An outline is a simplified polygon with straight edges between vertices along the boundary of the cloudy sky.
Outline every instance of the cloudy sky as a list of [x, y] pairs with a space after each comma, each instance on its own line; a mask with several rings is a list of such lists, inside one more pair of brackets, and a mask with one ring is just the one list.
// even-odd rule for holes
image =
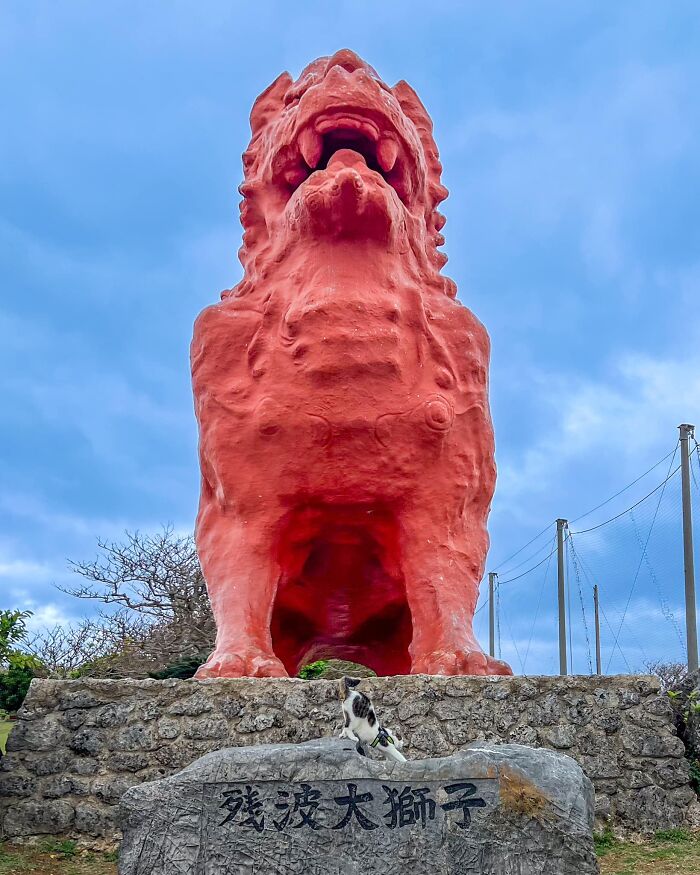
[[[389, 83], [407, 78], [431, 112], [445, 170], [448, 267], [463, 300], [486, 324], [493, 342], [491, 381], [499, 479], [492, 515], [490, 564], [506, 582], [547, 557], [557, 516], [573, 519], [608, 498], [673, 450], [680, 421], [700, 421], [700, 187], [698, 91], [700, 87], [700, 18], [697, 2], [383, 2], [76, 2], [5, 2], [0, 5], [0, 89], [4, 117], [0, 143], [0, 606], [33, 608], [36, 624], [74, 618], [90, 609], [54, 589], [70, 579], [66, 558], [92, 558], [96, 536], [117, 537], [126, 528], [191, 530], [197, 502], [196, 434], [189, 386], [188, 345], [195, 314], [239, 279], [237, 193], [251, 101], [284, 68], [296, 76], [307, 61], [347, 45], [371, 62]], [[570, 556], [574, 669], [587, 672], [591, 582], [599, 582], [606, 612], [603, 628], [604, 662], [612, 672], [641, 667], [645, 659], [682, 657], [683, 614], [678, 477], [632, 512], [573, 541], [581, 562]], [[501, 589], [501, 648], [517, 671], [556, 671], [555, 569], [551, 560]], [[620, 513], [666, 478], [670, 457], [633, 487], [572, 528], [585, 529]], [[542, 537], [507, 563], [507, 558], [544, 529]], [[612, 646], [624, 613], [618, 648]]]

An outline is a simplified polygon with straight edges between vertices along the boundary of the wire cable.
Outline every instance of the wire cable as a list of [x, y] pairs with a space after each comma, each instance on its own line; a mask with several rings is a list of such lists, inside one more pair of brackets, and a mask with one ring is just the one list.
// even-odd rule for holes
[[[590, 510], [575, 518], [572, 522], [577, 522], [606, 505], [640, 481], [671, 456], [672, 458], [665, 480], [636, 502], [630, 507], [607, 520], [589, 528], [572, 532], [569, 527], [568, 540], [573, 534], [579, 535], [594, 531], [615, 521], [629, 513], [638, 541], [642, 550], [642, 558], [638, 567], [618, 631], [615, 638], [606, 672], [616, 648], [623, 657], [629, 669], [629, 664], [624, 656], [618, 640], [641, 566], [641, 562], [646, 561], [651, 576], [657, 585], [657, 592], [661, 601], [662, 611], [672, 624], [678, 633], [678, 626], [670, 607], [666, 606], [671, 617], [666, 614], [663, 595], [659, 588], [658, 579], [651, 568], [646, 550], [642, 544], [636, 526], [636, 522], [632, 511], [661, 489], [662, 490], [647, 538], [646, 546], [648, 546], [649, 540], [664, 492], [666, 483], [680, 471], [680, 466], [671, 471], [680, 442], [678, 441], [674, 449], [639, 476], [613, 495]], [[530, 574], [546, 562], [547, 564], [530, 635], [524, 661], [520, 660], [524, 667], [528, 658], [535, 625], [548, 575], [552, 556], [557, 552], [556, 539], [554, 539], [554, 547], [538, 562], [514, 577], [510, 577], [505, 580], [498, 580], [494, 597], [496, 601], [496, 608], [499, 613], [500, 597], [500, 586], [520, 580]], [[521, 547], [497, 565], [493, 567], [493, 571], [500, 569], [538, 540], [554, 525], [551, 521], [547, 526]], [[549, 545], [543, 545], [531, 555], [508, 570], [510, 574], [537, 556], [543, 549], [547, 549]], [[575, 551], [573, 539], [571, 543], [574, 567], [577, 559], [584, 573], [588, 577], [582, 557]], [[695, 446], [691, 455], [694, 456], [700, 473], [700, 445], [694, 437]], [[582, 610], [585, 624], [590, 667], [590, 644], [586, 622], [585, 611], [579, 582], [579, 592], [582, 602]], [[474, 618], [488, 605], [488, 596], [484, 601], [474, 612]], [[691, 458], [691, 470], [695, 487], [700, 492], [692, 463]], [[500, 636], [500, 617], [497, 617], [498, 629], [498, 642], [499, 654], [501, 649]], [[569, 647], [573, 658], [571, 639], [571, 622], [570, 625]], [[570, 612], [570, 592], [569, 594], [569, 614]], [[486, 581], [486, 574], [481, 582]], [[568, 548], [567, 550], [567, 564], [568, 562]]]
[[550, 529], [552, 523], [548, 523], [545, 528], [513, 554], [491, 569], [492, 571], [496, 571], [501, 568], [513, 558], [518, 555], [529, 546], [537, 540]]
[[519, 575], [513, 578], [508, 579], [500, 582], [499, 586], [513, 582], [520, 579], [533, 571], [539, 567], [553, 555], [557, 548], [555, 547], [552, 551], [539, 562], [526, 571]]
[[581, 579], [577, 552], [576, 552], [573, 539], [570, 532], [568, 542], [570, 545], [572, 561], [577, 582], [578, 591], [581, 607], [583, 622], [585, 634], [589, 669], [589, 673], [593, 676], [593, 668], [588, 625], [581, 583]]
[[500, 586], [497, 579], [495, 595], [496, 605], [496, 624], [497, 640], [498, 658], [502, 658], [501, 638], [500, 617], [501, 613], [500, 604]]
[[[595, 575], [592, 569], [587, 570], [585, 560], [581, 554], [577, 553], [578, 560], [581, 568], [590, 586], [593, 587], [593, 578]], [[628, 627], [629, 632], [640, 651], [646, 660], [646, 655], [643, 647], [633, 631]], [[617, 648], [631, 674], [634, 674], [620, 644], [617, 642]], [[615, 634], [606, 616], [605, 621], [609, 628], [612, 636]], [[602, 605], [599, 601], [599, 610], [603, 611]], [[613, 646], [612, 653], [614, 653], [615, 646]]]
[[650, 473], [672, 455], [676, 452], [678, 446], [678, 442], [675, 448], [656, 463], [650, 468], [618, 492], [595, 507], [574, 519], [569, 521], [572, 524], [589, 515], [604, 506], [617, 497], [626, 491]]
[[[595, 526], [583, 530], [579, 530], [573, 533], [579, 535], [594, 531], [616, 520], [625, 515], [648, 499], [660, 489], [665, 488], [667, 483], [680, 469], [680, 464], [673, 472], [669, 473], [664, 481], [658, 485], [650, 492], [636, 502], [630, 507], [611, 518]], [[674, 453], [674, 460], [675, 458], [675, 451]]]
[[476, 617], [488, 604], [488, 596], [485, 601], [475, 610], [473, 617]]
[[[675, 456], [679, 442], [677, 442], [675, 448], [625, 487], [595, 507], [572, 520], [570, 524], [584, 518], [604, 506], [636, 484], [671, 456]], [[497, 565], [491, 568], [493, 572], [497, 571], [521, 553], [549, 530], [555, 521], [552, 521], [529, 541]], [[664, 484], [661, 484], [625, 511], [597, 526], [576, 532], [574, 534], [582, 534], [600, 527], [620, 517], [655, 493]], [[551, 556], [550, 552], [544, 559], [522, 574], [514, 578], [510, 578], [502, 583], [508, 583], [518, 579], [538, 567]], [[508, 573], [516, 570], [528, 561], [527, 559], [510, 569]], [[534, 558], [540, 550], [528, 558]], [[700, 446], [696, 440], [696, 448]], [[700, 465], [700, 452], [698, 457]], [[485, 575], [481, 582], [486, 579]]]
[[565, 540], [566, 577], [565, 581], [567, 604], [568, 623], [569, 643], [569, 669], [571, 674], [573, 674], [573, 652], [572, 633], [571, 610], [571, 593], [569, 563], [569, 552], [568, 543], [570, 535], [567, 528], [567, 532]]
[[685, 642], [679, 625], [667, 599], [662, 583], [660, 582], [652, 565], [647, 551], [644, 548], [642, 541], [633, 511], [631, 509], [629, 514], [633, 524], [634, 533], [641, 551], [650, 578], [654, 584], [658, 595], [662, 613], [665, 619], [670, 622], [679, 640], [684, 653], [685, 653]]
[[512, 574], [524, 565], [528, 564], [541, 554], [545, 550], [549, 549], [549, 542], [545, 542], [542, 546], [538, 548], [535, 552], [529, 555], [519, 563], [511, 567], [506, 571], [500, 573], [510, 575]]
[[694, 454], [696, 458], [697, 465], [700, 472], [700, 445], [694, 437], [693, 439], [695, 443], [695, 448], [691, 454], [690, 465], [690, 469], [692, 477], [696, 490], [700, 492], [700, 488], [696, 479], [694, 468], [692, 462], [692, 455]]
[[508, 615], [504, 612], [503, 614], [508, 630], [516, 655], [521, 667], [521, 671], [524, 676], [524, 672], [525, 673], [523, 661], [519, 651]]
[[[669, 473], [666, 478], [660, 486], [663, 486], [651, 523], [640, 561], [637, 568], [623, 613], [620, 622], [617, 635], [615, 641], [617, 642], [627, 613], [640, 571], [653, 529], [665, 490], [665, 486], [672, 475]], [[674, 463], [678, 445], [677, 443], [669, 468], [669, 472]], [[612, 651], [606, 669], [606, 675], [608, 672], [612, 656]], [[631, 512], [632, 508], [627, 511]], [[633, 507], [637, 507], [636, 503]], [[677, 467], [676, 471], [680, 470]]]
[[[540, 591], [536, 608], [531, 628], [527, 646], [523, 663], [523, 673], [525, 672], [525, 668], [529, 654], [535, 627], [541, 605], [543, 594], [545, 589], [551, 562], [551, 558], [554, 552], [554, 550], [549, 554], [542, 585]], [[552, 539], [555, 544], [556, 541], [556, 537]]]
[[[634, 674], [627, 659], [618, 642], [615, 638], [611, 652], [610, 662], [614, 653], [615, 647], [617, 647], [628, 670], [629, 674]], [[603, 608], [599, 604], [599, 608], [610, 631], [612, 636], [614, 637], [614, 631], [607, 617]]]

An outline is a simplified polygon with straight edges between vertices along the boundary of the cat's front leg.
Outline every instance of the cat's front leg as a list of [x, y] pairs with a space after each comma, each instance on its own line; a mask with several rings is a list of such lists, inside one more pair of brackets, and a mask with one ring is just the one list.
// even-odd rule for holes
[[398, 762], [406, 762], [406, 758], [404, 756], [395, 745], [390, 743], [383, 751], [388, 757]]
[[359, 742], [358, 738], [347, 725], [341, 731], [339, 738], [346, 738], [350, 740], [355, 742]]

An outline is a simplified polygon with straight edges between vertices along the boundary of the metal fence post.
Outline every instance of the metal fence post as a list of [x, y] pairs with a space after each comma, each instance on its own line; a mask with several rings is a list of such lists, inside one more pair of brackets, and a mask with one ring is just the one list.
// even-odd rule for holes
[[489, 575], [489, 655], [495, 658], [495, 582], [498, 575], [494, 572], [490, 572]]
[[683, 544], [684, 549], [685, 603], [688, 663], [689, 673], [698, 670], [698, 645], [695, 582], [691, 492], [690, 475], [690, 446], [689, 439], [694, 436], [694, 425], [688, 424], [679, 425], [680, 438], [682, 487]]
[[594, 598], [595, 632], [596, 667], [596, 675], [602, 675], [601, 650], [600, 630], [599, 607], [599, 591], [598, 586], [596, 583], [593, 588]]
[[559, 635], [560, 674], [565, 676], [568, 672], [567, 665], [566, 622], [565, 579], [564, 536], [565, 529], [568, 524], [567, 520], [561, 519], [557, 519], [556, 523], [557, 527], [558, 580]]

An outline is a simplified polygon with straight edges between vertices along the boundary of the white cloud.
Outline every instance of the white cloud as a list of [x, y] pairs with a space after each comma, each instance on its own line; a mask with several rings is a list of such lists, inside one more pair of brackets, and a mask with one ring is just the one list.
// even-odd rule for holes
[[520, 451], [513, 445], [499, 464], [498, 500], [507, 503], [526, 495], [550, 490], [572, 462], [588, 459], [591, 465], [601, 462], [595, 454], [624, 443], [623, 462], [627, 470], [617, 470], [620, 478], [642, 472], [653, 461], [656, 454], [672, 448], [675, 426], [685, 421], [700, 421], [700, 356], [689, 343], [687, 355], [674, 359], [654, 358], [643, 353], [628, 353], [612, 363], [605, 383], [571, 375], [565, 376], [541, 372], [534, 374], [533, 382], [542, 389], [541, 397], [547, 402], [546, 421], [541, 423], [540, 438]]
[[457, 119], [442, 148], [445, 165], [467, 169], [461, 173], [470, 202], [484, 202], [483, 208], [511, 233], [533, 240], [550, 238], [558, 228], [574, 229], [583, 263], [595, 278], [614, 278], [632, 289], [638, 278], [637, 254], [630, 244], [625, 222], [637, 208], [650, 178], [682, 159], [690, 159], [692, 146], [698, 134], [698, 122], [687, 107], [692, 105], [694, 84], [686, 66], [631, 64], [593, 68], [567, 89], [544, 89], [538, 99], [524, 106], [506, 109], [492, 108]]
[[28, 493], [8, 492], [0, 492], [0, 509], [8, 515], [31, 520], [32, 524], [53, 531], [60, 531], [79, 536], [116, 536], [127, 528], [139, 528], [129, 522], [102, 518], [88, 517], [61, 511], [52, 507], [39, 497]]
[[13, 395], [24, 413], [31, 407], [31, 415], [50, 426], [73, 430], [82, 435], [98, 454], [112, 457], [115, 451], [114, 429], [135, 423], [162, 430], [190, 427], [192, 418], [190, 410], [170, 407], [161, 403], [142, 388], [134, 385], [125, 376], [107, 372], [83, 372], [85, 364], [78, 361], [70, 366], [58, 366], [38, 377], [29, 373], [4, 377], [1, 382], [5, 392]]
[[64, 626], [75, 620], [75, 617], [68, 614], [61, 606], [51, 603], [38, 606], [31, 600], [23, 607], [32, 611], [32, 616], [27, 620], [26, 625], [30, 632], [35, 632], [58, 625]]
[[[77, 337], [51, 329], [40, 322], [7, 315], [0, 311], [0, 337], [5, 355], [10, 355], [9, 366], [0, 371], [0, 391], [5, 399], [1, 418], [6, 429], [30, 425], [42, 435], [51, 434], [59, 441], [66, 440], [88, 446], [96, 458], [120, 470], [121, 475], [142, 484], [143, 472], [136, 467], [133, 448], [129, 443], [135, 434], [143, 434], [157, 443], [166, 435], [194, 441], [195, 427], [191, 407], [164, 391], [165, 399], [158, 397], [147, 362], [141, 364], [149, 379], [142, 378], [141, 373], [116, 373], [90, 357]], [[159, 383], [170, 388], [174, 382], [173, 373], [158, 375]], [[27, 366], [17, 369], [15, 359], [20, 353]]]
[[10, 559], [6, 560], [0, 557], [0, 578], [25, 579], [35, 580], [40, 579], [45, 579], [49, 570], [46, 565], [32, 561], [16, 559]]
[[[87, 536], [94, 547], [94, 539], [98, 537], [118, 539], [126, 530], [148, 532], [159, 531], [164, 524], [171, 524], [175, 533], [184, 536], [192, 533], [192, 525], [182, 521], [155, 520], [135, 517], [125, 518], [91, 517], [63, 511], [51, 505], [49, 501], [37, 494], [4, 491], [0, 493], [0, 510], [7, 515], [29, 520], [33, 526], [48, 530], [52, 533], [61, 532], [81, 538]], [[26, 566], [58, 574], [57, 570], [31, 560], [21, 560], [3, 555], [0, 544], [0, 570], [4, 563], [18, 562], [20, 568]]]

